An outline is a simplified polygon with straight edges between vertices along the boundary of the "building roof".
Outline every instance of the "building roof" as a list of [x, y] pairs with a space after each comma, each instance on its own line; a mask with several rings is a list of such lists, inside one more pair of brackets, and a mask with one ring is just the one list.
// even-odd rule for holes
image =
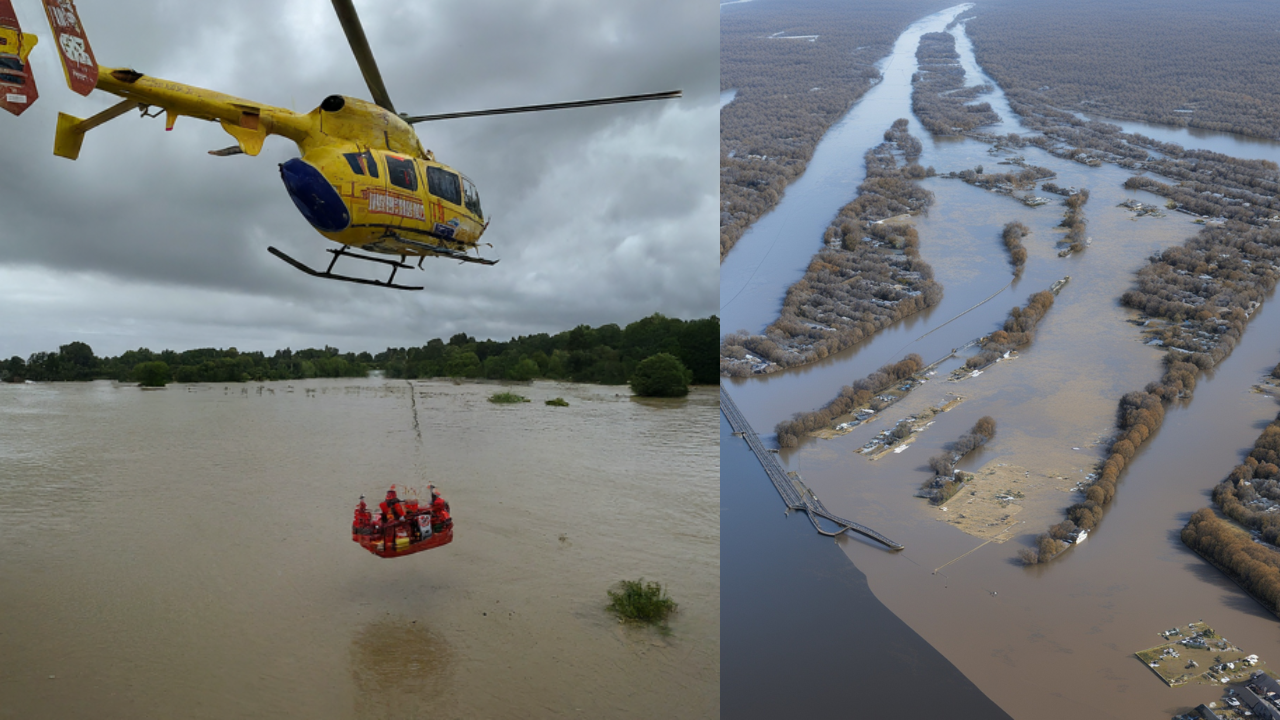
[[1205, 705], [1201, 703], [1194, 711], [1199, 714], [1202, 720], [1221, 720], [1218, 715]]

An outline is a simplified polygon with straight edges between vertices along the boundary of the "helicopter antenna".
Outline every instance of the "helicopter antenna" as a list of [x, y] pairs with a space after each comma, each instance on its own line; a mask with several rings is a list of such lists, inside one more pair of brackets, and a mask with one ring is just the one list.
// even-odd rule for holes
[[393, 113], [396, 112], [385, 86], [377, 64], [356, 11], [351, 0], [332, 0], [336, 13], [372, 96], [377, 105]]
[[470, 117], [497, 115], [565, 109], [666, 99], [682, 98], [682, 90], [671, 91], [558, 103], [492, 109], [475, 111], [413, 116], [401, 115], [402, 119], [411, 124], [431, 121]]

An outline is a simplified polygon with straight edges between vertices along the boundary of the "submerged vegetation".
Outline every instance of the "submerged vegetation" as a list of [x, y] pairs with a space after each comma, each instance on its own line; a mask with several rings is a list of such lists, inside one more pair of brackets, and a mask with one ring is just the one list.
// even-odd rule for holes
[[996, 421], [991, 416], [984, 416], [978, 420], [968, 433], [961, 435], [948, 451], [939, 454], [930, 459], [929, 464], [935, 473], [935, 477], [927, 481], [918, 495], [929, 499], [934, 505], [940, 505], [951, 499], [972, 476], [955, 470], [955, 465], [967, 455], [988, 442], [996, 433]]
[[828, 426], [836, 418], [870, 406], [875, 399], [877, 394], [911, 377], [925, 367], [921, 356], [912, 353], [897, 363], [887, 364], [868, 376], [842, 388], [839, 394], [822, 408], [811, 412], [795, 414], [791, 420], [778, 423], [775, 429], [779, 445], [783, 447], [796, 447], [804, 434]]
[[646, 582], [641, 577], [638, 581], [624, 580], [617, 585], [617, 589], [606, 591], [611, 601], [607, 609], [617, 615], [620, 620], [650, 624], [664, 622], [670, 614], [679, 608], [658, 582]]
[[500, 404], [509, 404], [526, 403], [531, 401], [527, 398], [518, 394], [507, 391], [492, 394], [488, 399], [488, 402]]
[[1086, 244], [1085, 231], [1086, 222], [1083, 208], [1089, 198], [1089, 193], [1087, 189], [1083, 189], [1075, 193], [1068, 195], [1064, 201], [1068, 208], [1060, 225], [1068, 229], [1067, 235], [1062, 242], [1067, 245], [1067, 251], [1071, 253], [1083, 252]]
[[1030, 229], [1023, 223], [1016, 221], [1011, 221], [1004, 226], [1002, 233], [1002, 239], [1009, 252], [1011, 263], [1014, 267], [1014, 277], [1020, 277], [1024, 269], [1027, 257], [1027, 251], [1021, 240], [1030, 234]]
[[[804, 277], [788, 289], [780, 317], [759, 336], [742, 332], [726, 335], [720, 351], [720, 371], [725, 375], [742, 376], [810, 363], [860, 342], [886, 326], [938, 303], [942, 296], [942, 287], [934, 281], [932, 268], [918, 254], [919, 239], [915, 228], [895, 217], [923, 211], [932, 201], [932, 195], [913, 181], [930, 173], [912, 160], [919, 144], [907, 131], [907, 120], [899, 119], [886, 133], [887, 141], [866, 153], [867, 177], [859, 187], [859, 196], [841, 210], [825, 232], [826, 246], [813, 258]], [[908, 162], [899, 167], [894, 150], [901, 152]]]
[[912, 109], [923, 125], [934, 135], [959, 135], [980, 126], [999, 123], [1000, 119], [987, 102], [975, 103], [977, 97], [992, 90], [991, 85], [977, 85], [965, 87], [965, 72], [959, 61], [959, 55], [955, 49], [955, 36], [945, 32], [923, 34], [917, 50], [918, 72], [913, 75]]
[[688, 387], [692, 379], [692, 375], [678, 358], [668, 353], [658, 353], [640, 362], [630, 377], [629, 384], [635, 394], [645, 397], [682, 397], [688, 395]]
[[1054, 303], [1055, 297], [1053, 292], [1046, 290], [1035, 293], [1029, 297], [1026, 306], [1012, 308], [1002, 328], [982, 339], [980, 352], [966, 360], [966, 367], [973, 369], [982, 368], [993, 363], [1014, 349], [1027, 345], [1034, 339], [1036, 327]]

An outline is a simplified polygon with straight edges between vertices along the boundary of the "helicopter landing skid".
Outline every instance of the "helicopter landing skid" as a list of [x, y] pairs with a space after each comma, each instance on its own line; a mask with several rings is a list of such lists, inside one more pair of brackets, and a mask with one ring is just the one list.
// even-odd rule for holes
[[467, 262], [485, 265], [495, 265], [500, 261], [470, 256], [465, 253], [445, 247], [393, 235], [396, 241], [412, 247], [430, 252], [437, 256], [458, 260], [462, 262]]
[[[370, 257], [349, 252], [346, 247], [337, 250], [333, 249], [326, 250], [335, 256], [326, 271], [320, 272], [301, 263], [273, 246], [269, 246], [267, 251], [307, 274], [317, 277], [402, 290], [423, 290], [423, 286], [410, 286], [394, 284], [394, 278], [398, 269], [412, 269], [412, 266], [398, 261]], [[389, 265], [393, 268], [390, 276], [386, 282], [382, 281], [351, 277], [332, 273], [332, 269], [340, 257], [346, 257]]]

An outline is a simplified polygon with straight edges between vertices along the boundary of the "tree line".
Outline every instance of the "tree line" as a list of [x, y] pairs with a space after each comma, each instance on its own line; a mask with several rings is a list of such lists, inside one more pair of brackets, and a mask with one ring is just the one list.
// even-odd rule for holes
[[[747, 3], [725, 8], [720, 15], [720, 60], [721, 90], [736, 89], [736, 99], [721, 110], [721, 196], [720, 243], [722, 259], [753, 222], [776, 205], [789, 185], [803, 173], [821, 136], [882, 76], [874, 65], [889, 52], [897, 36], [918, 18], [948, 7], [942, 0], [867, 0], [858, 5], [856, 22], [848, 22], [849, 7], [838, 0], [798, 0], [786, 3]], [[814, 42], [771, 37], [780, 33], [788, 35], [816, 35]]]
[[885, 135], [891, 139], [866, 152], [867, 175], [855, 199], [842, 208], [825, 232], [825, 247], [813, 258], [804, 276], [788, 289], [779, 318], [758, 336], [744, 331], [727, 335], [721, 345], [720, 370], [724, 375], [741, 376], [809, 363], [862, 341], [882, 328], [941, 301], [942, 287], [934, 281], [932, 269], [918, 253], [919, 233], [908, 224], [879, 222], [897, 215], [922, 212], [934, 197], [913, 180], [927, 176], [929, 171], [911, 160], [899, 167], [894, 149], [906, 155], [915, 148], [905, 119], [899, 119]]
[[1253, 597], [1257, 599], [1272, 613], [1280, 615], [1280, 554], [1256, 543], [1245, 533], [1219, 518], [1207, 507], [1193, 514], [1181, 533], [1181, 539], [1187, 546], [1224, 572]]
[[420, 347], [390, 348], [376, 354], [345, 352], [333, 348], [277, 351], [273, 354], [209, 348], [182, 351], [138, 349], [113, 357], [97, 358], [89, 345], [78, 341], [61, 346], [57, 352], [36, 352], [26, 359], [15, 356], [0, 362], [0, 379], [8, 381], [81, 381], [103, 379], [137, 383], [156, 376], [179, 382], [236, 382], [301, 379], [316, 377], [363, 377], [376, 368], [395, 378], [453, 377], [522, 380], [541, 378], [625, 385], [643, 359], [663, 353], [676, 357], [691, 374], [694, 384], [710, 384], [718, 380], [712, 352], [719, 339], [718, 317], [687, 321], [656, 314], [622, 327], [612, 323], [593, 328], [587, 324], [553, 335], [543, 333], [513, 338], [509, 341], [479, 340], [460, 332], [446, 341], [436, 337]]
[[973, 369], [986, 367], [1014, 349], [1030, 344], [1034, 339], [1036, 327], [1054, 303], [1055, 297], [1053, 292], [1046, 290], [1037, 292], [1029, 297], [1026, 306], [1012, 308], [1001, 329], [992, 333], [982, 340], [979, 352], [966, 360], [966, 367]]
[[830, 426], [834, 419], [869, 406], [876, 395], [915, 375], [926, 366], [918, 354], [911, 353], [898, 362], [886, 364], [873, 373], [842, 388], [838, 395], [819, 410], [793, 415], [792, 419], [779, 422], [775, 428], [779, 445], [783, 447], [797, 447], [799, 439], [809, 432]]
[[1263, 431], [1243, 463], [1237, 465], [1225, 479], [1216, 486], [1213, 492], [1213, 500], [1228, 517], [1246, 527], [1257, 531], [1261, 539], [1275, 548], [1280, 542], [1280, 516], [1267, 510], [1280, 506], [1280, 414]]
[[980, 95], [994, 89], [989, 85], [964, 86], [965, 73], [955, 48], [955, 37], [946, 31], [922, 34], [917, 50], [918, 71], [912, 76], [912, 110], [919, 120], [933, 135], [961, 135], [979, 126], [1000, 123], [1000, 118], [987, 102], [977, 103], [972, 102]]
[[1139, 0], [1082, 0], [1070, 3], [1022, 2], [1018, 0], [995, 0], [966, 25], [978, 61], [1004, 90], [1037, 91], [1050, 106], [1111, 117], [1232, 132], [1264, 138], [1280, 137], [1280, 88], [1274, 81], [1274, 68], [1280, 65], [1280, 46], [1275, 41], [1275, 27], [1280, 24], [1280, 5], [1229, 0], [1209, 8], [1194, 0], [1172, 0], [1155, 5]]
[[1005, 225], [1002, 231], [1002, 239], [1010, 255], [1010, 261], [1014, 268], [1014, 277], [1020, 277], [1024, 269], [1027, 257], [1027, 251], [1021, 240], [1031, 233], [1029, 227], [1018, 221], [1011, 221]]
[[978, 420], [968, 432], [962, 435], [953, 443], [948, 451], [942, 452], [930, 459], [929, 464], [936, 476], [926, 482], [919, 496], [928, 498], [932, 504], [939, 505], [946, 502], [957, 493], [966, 480], [955, 468], [956, 464], [974, 450], [985, 445], [996, 433], [996, 421], [991, 416], [984, 416]]

